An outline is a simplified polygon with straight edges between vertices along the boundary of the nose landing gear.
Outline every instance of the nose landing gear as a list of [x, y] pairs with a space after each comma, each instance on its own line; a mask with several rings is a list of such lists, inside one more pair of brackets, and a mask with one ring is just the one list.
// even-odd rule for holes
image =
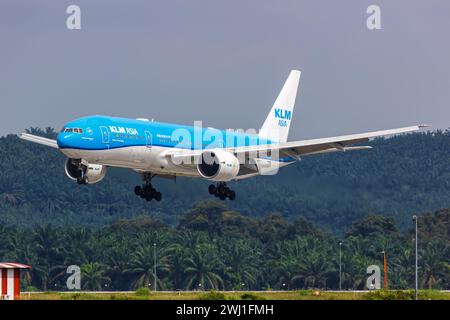
[[88, 179], [87, 177], [83, 175], [82, 177], [78, 177], [77, 179], [77, 183], [81, 185], [85, 185], [88, 184]]
[[231, 200], [235, 200], [236, 196], [236, 193], [228, 187], [227, 186], [225, 182], [220, 182], [215, 185], [211, 184], [208, 188], [209, 193], [214, 196], [219, 198], [221, 200], [225, 200], [227, 197]]
[[162, 198], [162, 194], [153, 187], [151, 183], [151, 179], [155, 176], [154, 175], [148, 174], [144, 174], [143, 176], [144, 180], [144, 184], [141, 186], [136, 186], [134, 189], [135, 194], [143, 199], [147, 201], [152, 201], [150, 200], [154, 199], [159, 202]]
[[78, 169], [79, 173], [77, 178], [76, 179], [78, 184], [81, 185], [87, 185], [89, 182], [88, 177], [86, 174], [87, 169], [87, 165], [83, 163], [83, 160], [72, 160], [72, 163], [78, 167]]

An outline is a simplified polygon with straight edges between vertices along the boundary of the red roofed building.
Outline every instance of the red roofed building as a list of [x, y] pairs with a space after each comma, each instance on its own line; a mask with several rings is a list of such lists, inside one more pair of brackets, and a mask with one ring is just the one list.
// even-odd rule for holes
[[16, 263], [8, 263], [0, 262], [0, 299], [12, 300], [20, 296], [20, 269], [31, 269], [31, 267], [27, 265]]

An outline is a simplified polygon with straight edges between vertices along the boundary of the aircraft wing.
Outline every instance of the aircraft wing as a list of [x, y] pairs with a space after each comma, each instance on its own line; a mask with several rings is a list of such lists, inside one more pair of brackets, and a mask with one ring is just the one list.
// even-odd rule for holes
[[19, 138], [36, 143], [44, 145], [55, 148], [59, 148], [58, 147], [56, 140], [54, 140], [38, 136], [26, 133], [21, 133], [19, 136]]
[[[427, 125], [412, 126], [394, 129], [370, 132], [364, 133], [324, 138], [287, 142], [283, 143], [247, 146], [223, 149], [237, 155], [244, 153], [248, 153], [250, 158], [257, 158], [259, 153], [265, 154], [265, 156], [274, 155], [275, 152], [278, 152], [278, 158], [287, 157], [291, 157], [299, 160], [301, 156], [324, 153], [349, 151], [369, 149], [373, 147], [367, 146], [350, 146], [354, 144], [367, 142], [372, 138], [399, 134], [417, 131]], [[199, 157], [204, 150], [184, 150], [182, 151], [169, 151], [166, 155], [171, 157], [174, 162], [179, 163], [198, 163]]]
[[[420, 130], [425, 125], [416, 125], [418, 126], [413, 126], [387, 130], [376, 131], [364, 133], [324, 138], [288, 142], [277, 145], [275, 149], [279, 150], [280, 156], [291, 156], [295, 158], [295, 156], [300, 156], [323, 153], [342, 151], [350, 151], [357, 150], [370, 149], [373, 147], [367, 146], [350, 146], [355, 144], [367, 142], [372, 138], [406, 133]], [[268, 145], [270, 151], [271, 145]]]

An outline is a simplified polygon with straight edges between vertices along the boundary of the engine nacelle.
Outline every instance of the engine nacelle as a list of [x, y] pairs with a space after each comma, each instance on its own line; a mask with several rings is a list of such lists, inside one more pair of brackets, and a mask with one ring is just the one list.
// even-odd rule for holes
[[81, 171], [83, 169], [83, 175], [85, 178], [87, 184], [94, 184], [101, 181], [105, 176], [107, 171], [107, 167], [102, 165], [94, 164], [81, 165], [81, 169], [80, 171], [80, 166], [78, 164], [79, 160], [69, 159], [66, 160], [65, 167], [65, 172], [68, 177], [72, 180], [77, 181], [81, 176]]
[[197, 169], [199, 173], [202, 177], [212, 181], [229, 181], [235, 178], [238, 174], [240, 166], [239, 161], [235, 155], [226, 151], [220, 150], [212, 150], [210, 151], [204, 151], [201, 156], [200, 161], [197, 165]]

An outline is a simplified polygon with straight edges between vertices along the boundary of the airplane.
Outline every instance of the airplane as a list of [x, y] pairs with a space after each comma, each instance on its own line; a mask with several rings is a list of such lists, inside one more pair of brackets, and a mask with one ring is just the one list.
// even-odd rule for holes
[[297, 70], [292, 70], [258, 133], [248, 133], [159, 122], [143, 118], [133, 119], [96, 115], [83, 117], [66, 123], [54, 140], [26, 133], [19, 134], [19, 138], [58, 149], [67, 157], [65, 164], [65, 173], [71, 179], [82, 185], [98, 183], [105, 177], [108, 167], [120, 167], [132, 169], [142, 176], [144, 184], [135, 186], [134, 193], [147, 201], [162, 199], [162, 194], [154, 188], [151, 182], [154, 177], [173, 178], [184, 176], [205, 179], [215, 183], [208, 186], [209, 193], [223, 200], [236, 198], [236, 193], [227, 186], [226, 182], [244, 179], [260, 175], [277, 173], [279, 168], [295, 163], [305, 156], [325, 153], [372, 149], [371, 146], [360, 145], [372, 138], [416, 131], [426, 125], [417, 125], [394, 129], [324, 138], [288, 142], [288, 138], [301, 72]]

